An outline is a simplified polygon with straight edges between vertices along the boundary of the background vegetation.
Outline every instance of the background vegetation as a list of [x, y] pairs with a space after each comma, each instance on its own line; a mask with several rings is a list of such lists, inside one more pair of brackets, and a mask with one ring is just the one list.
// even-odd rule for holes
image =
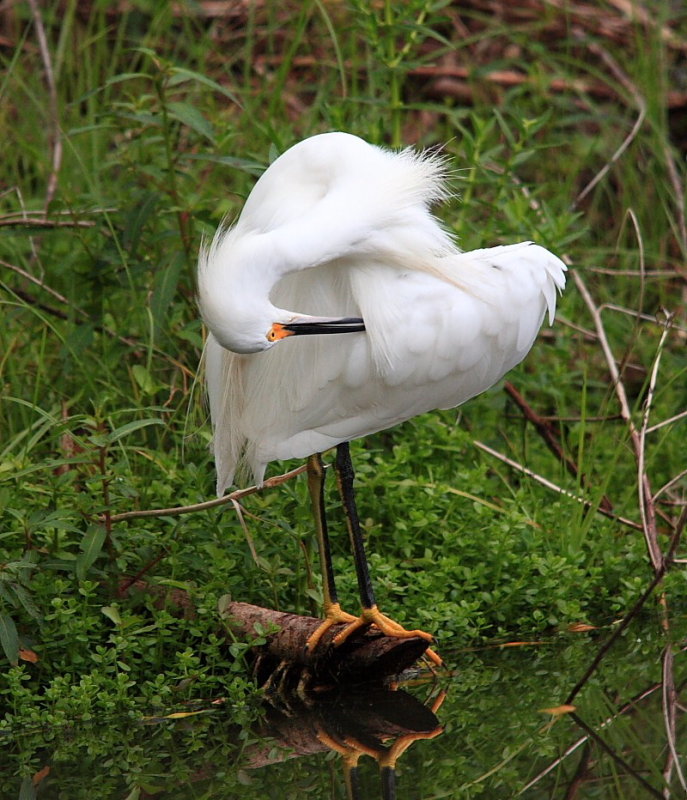
[[[431, 414], [354, 445], [359, 496], [381, 603], [394, 617], [437, 633], [440, 652], [463, 669], [458, 695], [482, 711], [462, 718], [468, 750], [492, 746], [482, 723], [515, 753], [520, 724], [505, 723], [494, 692], [513, 699], [537, 685], [560, 703], [619, 619], [644, 595], [642, 634], [619, 643], [620, 666], [585, 687], [593, 726], [650, 680], [667, 692], [654, 743], [635, 748], [652, 786], [679, 786], [677, 693], [685, 670], [672, 656], [682, 640], [687, 589], [679, 555], [685, 503], [685, 293], [687, 238], [684, 207], [687, 33], [684, 16], [671, 3], [571, 2], [387, 2], [127, 3], [30, 1], [3, 9], [1, 100], [0, 227], [2, 325], [0, 329], [0, 640], [6, 661], [0, 680], [4, 739], [14, 747], [10, 770], [27, 798], [42, 785], [47, 740], [79, 726], [52, 756], [94, 770], [118, 747], [113, 782], [99, 796], [146, 796], [165, 767], [183, 787], [193, 770], [181, 756], [205, 743], [208, 762], [218, 763], [235, 737], [199, 723], [186, 731], [157, 730], [154, 756], [146, 733], [92, 737], [88, 721], [169, 712], [205, 698], [227, 697], [234, 726], [254, 719], [258, 704], [239, 657], [247, 644], [226, 642], [215, 611], [221, 595], [305, 613], [316, 609], [320, 590], [304, 479], [244, 499], [242, 519], [230, 505], [196, 513], [117, 519], [119, 513], [199, 503], [213, 496], [214, 475], [208, 451], [209, 427], [197, 371], [204, 338], [195, 303], [194, 270], [199, 241], [226, 215], [234, 216], [264, 165], [300, 137], [339, 128], [384, 145], [443, 146], [453, 161], [456, 199], [438, 212], [466, 249], [533, 238], [575, 266], [554, 329], [544, 331], [531, 357], [508, 377], [517, 391], [497, 387], [458, 411]], [[537, 772], [507, 754], [495, 774], [481, 758], [444, 763], [439, 739], [432, 779], [438, 797], [456, 796], [456, 773], [465, 774], [465, 796], [523, 784]], [[468, 654], [468, 649], [573, 630], [554, 655], [531, 655], [513, 668]], [[586, 790], [646, 797], [616, 764], [610, 776], [602, 768]], [[335, 534], [341, 594], [355, 606], [354, 581], [343, 530]], [[557, 745], [539, 740], [537, 756], [552, 755]], [[283, 790], [283, 784], [266, 782], [262, 796]], [[570, 638], [591, 637], [575, 651]], [[70, 798], [86, 789], [75, 779]], [[271, 475], [297, 465], [276, 464]]]

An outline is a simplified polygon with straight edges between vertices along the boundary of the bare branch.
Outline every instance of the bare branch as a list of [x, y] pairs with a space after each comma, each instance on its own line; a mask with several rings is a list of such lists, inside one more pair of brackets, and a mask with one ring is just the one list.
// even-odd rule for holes
[[601, 507], [596, 508], [591, 502], [555, 484], [524, 466], [493, 449], [487, 445], [477, 440], [473, 440], [473, 444], [480, 449], [511, 467], [526, 475], [547, 488], [573, 500], [583, 505], [588, 509], [595, 509], [599, 513], [621, 524], [636, 530], [643, 530], [642, 525], [632, 520], [620, 516]]
[[660, 554], [656, 521], [655, 505], [645, 465], [646, 461], [646, 434], [657, 381], [660, 362], [663, 349], [669, 331], [670, 321], [669, 317], [662, 333], [657, 349], [650, 377], [647, 395], [645, 400], [641, 426], [636, 438], [637, 470], [640, 489], [638, 496], [640, 509], [645, 529], [645, 535], [652, 540], [649, 550], [652, 555], [652, 562], [654, 562], [654, 553]]
[[[564, 453], [563, 449], [548, 420], [542, 417], [528, 404], [520, 393], [510, 381], [505, 381], [504, 386], [505, 390], [521, 410], [527, 420], [531, 422], [549, 449], [554, 455], [566, 468], [570, 475], [579, 480], [584, 488], [588, 488], [586, 478], [580, 475], [577, 464]], [[606, 511], [612, 511], [612, 504], [608, 497], [604, 496], [601, 500], [601, 507]]]
[[632, 418], [625, 388], [621, 381], [615, 357], [608, 341], [601, 317], [600, 309], [595, 303], [578, 270], [571, 270], [574, 281], [592, 316], [599, 341], [602, 348], [620, 406], [623, 418], [632, 431], [636, 431]]
[[678, 421], [687, 417], [687, 410], [686, 410], [663, 421], [655, 424], [647, 428], [646, 433], [651, 433], [674, 422]]
[[620, 158], [635, 138], [644, 122], [647, 111], [646, 102], [637, 89], [610, 54], [596, 42], [588, 42], [589, 48], [603, 60], [617, 79], [629, 92], [632, 96], [639, 112], [632, 129], [605, 165], [577, 196], [573, 202], [572, 207], [575, 208], [605, 176], [611, 168]]
[[663, 796], [650, 784], [621, 756], [591, 727], [586, 724], [574, 711], [570, 716], [575, 722], [587, 735], [591, 739], [643, 787], [652, 796], [663, 800]]
[[[532, 779], [519, 791], [518, 796], [522, 795], [542, 780], [547, 775], [555, 769], [568, 757], [589, 740], [588, 736], [584, 735], [571, 744], [561, 755], [556, 758]], [[617, 718], [625, 714], [635, 711], [638, 703], [651, 696], [662, 687], [662, 683], [657, 682], [633, 697], [619, 708], [616, 713], [604, 720], [599, 727], [600, 730], [605, 728], [612, 724]]]
[[[0, 259], [0, 265], [16, 273], [48, 293], [60, 302], [72, 309], [77, 316], [86, 321], [91, 321], [90, 315], [82, 309], [72, 303], [64, 296], [30, 273], [18, 266]], [[29, 293], [14, 287], [13, 292], [31, 306], [39, 308], [52, 316], [65, 320], [69, 318], [67, 314], [40, 301]], [[106, 333], [117, 338], [122, 343], [134, 348], [141, 348], [141, 343], [119, 334], [110, 328], [95, 325], [95, 330]], [[170, 358], [170, 360], [183, 371], [185, 368], [178, 362]]]
[[[664, 771], [664, 778], [668, 785], [673, 770], [675, 771], [683, 790], [687, 796], [687, 783], [681, 767], [680, 760], [676, 745], [677, 694], [674, 679], [674, 672], [673, 668], [674, 658], [670, 643], [664, 649], [662, 668], [662, 706], [669, 753]], [[664, 792], [665, 799], [670, 797], [669, 786]]]
[[630, 436], [638, 463], [638, 487], [639, 505], [642, 516], [642, 528], [650, 559], [656, 573], [659, 569], [663, 559], [658, 542], [658, 534], [655, 518], [655, 506], [651, 503], [652, 492], [648, 476], [644, 470], [644, 462], [643, 449], [639, 433], [633, 420], [626, 391], [620, 376], [615, 357], [610, 346], [599, 310], [578, 271], [573, 269], [573, 278], [592, 316], [601, 347], [604, 353], [608, 369], [611, 375], [616, 396], [620, 405], [621, 414], [628, 427]]
[[678, 544], [687, 519], [687, 508], [685, 508], [673, 532], [668, 549], [665, 556], [661, 555], [661, 561], [650, 584], [618, 625], [611, 636], [597, 652], [594, 658], [582, 677], [575, 685], [564, 702], [567, 706], [572, 704], [575, 698], [598, 667], [605, 656], [610, 650], [619, 637], [642, 608], [655, 589], [663, 579], [668, 569], [673, 564], [673, 557]]
[[38, 227], [51, 229], [56, 228], [87, 228], [94, 227], [97, 223], [93, 220], [72, 220], [66, 219], [62, 220], [42, 217], [31, 217], [23, 219], [19, 218], [13, 219], [6, 217], [0, 217], [0, 227]]
[[58, 178], [62, 160], [62, 143], [60, 127], [57, 92], [52, 62], [42, 17], [37, 0], [28, 0], [32, 13], [42, 60], [44, 67], [48, 89], [49, 107], [49, 120], [51, 132], [52, 148], [52, 158], [51, 171], [48, 181], [44, 206], [46, 212], [54, 197], [57, 188]]
[[[627, 308], [611, 303], [605, 303], [598, 307], [601, 310], [609, 310], [630, 316], [636, 319], [656, 324], [658, 322], [655, 314], [649, 314], [633, 309]], [[687, 327], [681, 327], [674, 324], [672, 326], [673, 330], [687, 332]]]
[[655, 493], [652, 499], [655, 502], [661, 494], [667, 491], [671, 488], [683, 478], [687, 476], [687, 469], [684, 469], [665, 484]]
[[[30, 273], [20, 267], [0, 259], [0, 266], [4, 267], [18, 274], [35, 285], [39, 287], [58, 300], [62, 303], [71, 307], [70, 301], [64, 296]], [[75, 311], [83, 317], [89, 316], [84, 311], [74, 306]]]
[[190, 505], [156, 509], [144, 509], [113, 514], [110, 519], [112, 523], [128, 519], [147, 517], [176, 516], [206, 510], [230, 503], [235, 504], [235, 502], [248, 495], [277, 486], [297, 476], [306, 470], [306, 465], [301, 465], [295, 469], [281, 475], [270, 478], [260, 486], [254, 486], [234, 491], [228, 495], [212, 500]]
[[567, 788], [564, 798], [564, 800], [574, 800], [577, 796], [580, 788], [590, 776], [591, 771], [591, 767], [594, 762], [592, 758], [592, 749], [588, 740], [587, 741], [577, 767], [570, 783]]

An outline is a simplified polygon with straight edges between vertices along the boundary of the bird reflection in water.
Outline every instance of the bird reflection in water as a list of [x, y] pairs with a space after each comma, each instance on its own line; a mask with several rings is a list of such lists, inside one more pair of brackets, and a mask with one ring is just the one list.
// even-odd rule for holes
[[[388, 687], [341, 690], [326, 693], [321, 697], [310, 695], [306, 697], [269, 695], [266, 715], [261, 735], [270, 737], [270, 741], [251, 751], [246, 768], [259, 768], [286, 758], [296, 758], [330, 750], [341, 755], [348, 800], [360, 800], [364, 797], [360, 777], [360, 762], [363, 756], [372, 757], [379, 766], [382, 799], [389, 800], [396, 798], [396, 766], [399, 759], [416, 741], [433, 739], [442, 733], [443, 729], [436, 715], [446, 696], [445, 692], [434, 687], [425, 703], [393, 684]], [[275, 759], [275, 746], [286, 749]]]

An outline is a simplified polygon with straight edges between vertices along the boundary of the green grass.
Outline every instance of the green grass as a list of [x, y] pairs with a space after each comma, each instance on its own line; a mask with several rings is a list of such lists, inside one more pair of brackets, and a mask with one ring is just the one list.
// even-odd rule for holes
[[[132, 3], [115, 15], [108, 4], [69, 2], [42, 8], [57, 97], [54, 118], [30, 5], [13, 5], [0, 85], [0, 123], [6, 156], [0, 164], [0, 297], [3, 319], [0, 331], [0, 639], [6, 659], [0, 680], [5, 730], [59, 728], [72, 720], [147, 713], [196, 699], [228, 694], [240, 720], [256, 713], [237, 644], [229, 648], [218, 629], [216, 606], [221, 595], [307, 614], [320, 599], [306, 488], [302, 478], [245, 501], [255, 559], [231, 507], [179, 517], [141, 518], [108, 526], [107, 514], [196, 503], [213, 497], [214, 478], [198, 366], [204, 337], [195, 302], [195, 258], [201, 237], [211, 233], [224, 215], [235, 216], [260, 171], [274, 156], [304, 136], [339, 127], [388, 146], [446, 144], [457, 198], [439, 212], [466, 249], [531, 238], [571, 260], [598, 304], [638, 429], [655, 358], [661, 354], [649, 424], [672, 418], [686, 408], [684, 162], [675, 133], [680, 114], [667, 111], [680, 53], [654, 27], [626, 22], [622, 42], [588, 30], [580, 40], [574, 18], [545, 4], [545, 14], [513, 23], [467, 8], [463, 34], [450, 21], [458, 6], [421, 0], [399, 4], [269, 3], [234, 21], [172, 13], [172, 4]], [[653, 576], [641, 532], [596, 513], [605, 495], [617, 516], [639, 522], [636, 461], [589, 310], [571, 278], [554, 328], [544, 333], [530, 357], [509, 376], [537, 413], [548, 417], [583, 479], [568, 474], [499, 386], [457, 411], [430, 414], [353, 445], [360, 504], [381, 605], [391, 614], [437, 633], [442, 653], [486, 642], [544, 636], [578, 621], [603, 626], [627, 612]], [[655, 492], [684, 471], [685, 418], [647, 434], [645, 468]], [[454, 55], [476, 67], [456, 95], [422, 71]], [[661, 495], [660, 545], [665, 550], [684, 498], [684, 476]], [[588, 507], [550, 490], [475, 447], [474, 439], [487, 444], [589, 503]], [[354, 579], [343, 530], [335, 528], [335, 559], [347, 607], [356, 606]], [[669, 613], [687, 599], [684, 575], [675, 571], [665, 584]], [[63, 155], [53, 196], [45, 209], [57, 124]], [[506, 88], [488, 78], [492, 69], [517, 72], [527, 80]], [[672, 19], [667, 1], [657, 16], [685, 37], [685, 19]], [[616, 161], [610, 162], [642, 112], [644, 121]], [[661, 343], [663, 309], [679, 315]], [[578, 194], [609, 163], [609, 170], [580, 202]], [[296, 465], [276, 464], [271, 475]]]

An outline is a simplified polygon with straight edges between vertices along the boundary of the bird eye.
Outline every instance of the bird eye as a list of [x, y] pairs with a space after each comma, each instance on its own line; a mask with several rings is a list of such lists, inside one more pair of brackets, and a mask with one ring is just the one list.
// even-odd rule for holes
[[273, 342], [277, 340], [277, 335], [273, 327], [268, 332], [266, 337], [268, 341]]

